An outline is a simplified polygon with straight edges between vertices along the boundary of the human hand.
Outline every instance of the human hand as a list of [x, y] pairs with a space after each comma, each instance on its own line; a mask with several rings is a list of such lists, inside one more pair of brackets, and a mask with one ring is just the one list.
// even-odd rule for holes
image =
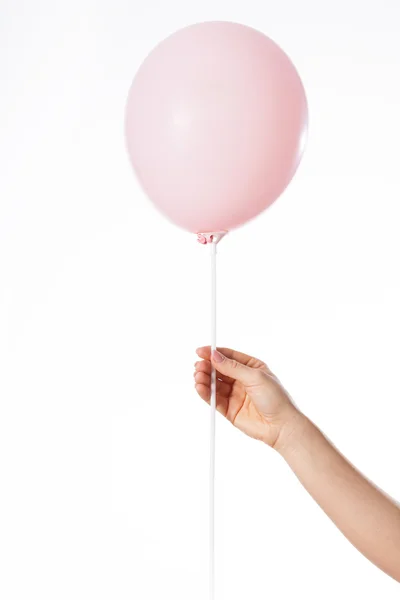
[[235, 426], [250, 437], [260, 440], [278, 450], [284, 442], [284, 438], [289, 435], [301, 414], [294, 405], [289, 395], [277, 378], [261, 360], [227, 348], [220, 348], [211, 356], [210, 346], [197, 348], [196, 352], [202, 360], [195, 363], [195, 371], [194, 376], [196, 390], [201, 398], [210, 403], [211, 362], [217, 371], [217, 395], [216, 404], [217, 410]]

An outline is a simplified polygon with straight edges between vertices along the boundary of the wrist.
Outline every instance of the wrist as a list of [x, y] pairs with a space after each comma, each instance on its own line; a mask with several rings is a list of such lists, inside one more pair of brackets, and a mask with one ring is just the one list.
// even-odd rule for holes
[[309, 419], [296, 408], [285, 421], [280, 430], [278, 436], [274, 445], [274, 449], [284, 458], [291, 453], [296, 451], [312, 425]]

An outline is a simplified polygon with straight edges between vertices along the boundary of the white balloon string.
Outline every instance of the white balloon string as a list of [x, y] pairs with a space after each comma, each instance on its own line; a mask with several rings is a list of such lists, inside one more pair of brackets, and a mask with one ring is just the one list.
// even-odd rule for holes
[[[211, 365], [211, 385], [210, 408], [210, 462], [209, 485], [209, 542], [210, 546], [209, 551], [209, 572], [210, 600], [214, 600], [215, 596], [215, 442], [216, 438], [215, 434], [216, 412], [216, 370]], [[213, 239], [210, 245], [211, 257], [211, 353], [216, 347], [216, 262], [217, 240]]]

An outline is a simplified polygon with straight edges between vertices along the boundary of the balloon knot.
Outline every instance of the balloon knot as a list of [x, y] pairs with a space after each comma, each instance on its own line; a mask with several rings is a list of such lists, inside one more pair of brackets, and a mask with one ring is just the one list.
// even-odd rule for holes
[[222, 231], [202, 232], [198, 232], [197, 235], [197, 241], [203, 245], [210, 244], [218, 244], [219, 242], [228, 232], [227, 230], [220, 230]]
[[213, 235], [210, 235], [198, 233], [197, 236], [197, 241], [202, 244], [212, 243], [213, 239]]

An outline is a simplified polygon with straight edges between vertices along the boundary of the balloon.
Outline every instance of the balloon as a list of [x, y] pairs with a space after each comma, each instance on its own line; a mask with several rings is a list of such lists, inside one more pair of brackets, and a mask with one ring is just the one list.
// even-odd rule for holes
[[253, 218], [273, 203], [285, 189], [296, 171], [304, 149], [308, 117], [306, 96], [300, 77], [288, 56], [269, 37], [249, 27], [229, 22], [205, 22], [181, 29], [160, 43], [147, 57], [137, 72], [129, 92], [125, 119], [127, 147], [131, 162], [143, 189], [162, 213], [179, 226], [195, 233], [230, 230]]

